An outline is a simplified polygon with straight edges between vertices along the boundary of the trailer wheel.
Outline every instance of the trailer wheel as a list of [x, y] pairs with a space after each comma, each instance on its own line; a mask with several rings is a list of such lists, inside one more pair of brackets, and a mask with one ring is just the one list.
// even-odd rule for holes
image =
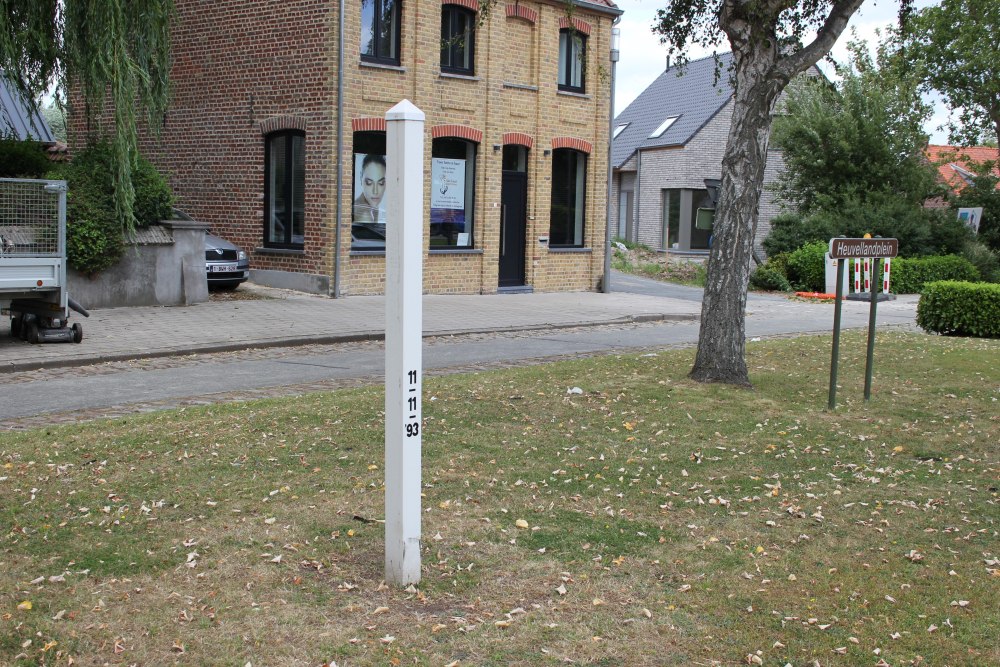
[[73, 338], [73, 342], [77, 344], [81, 343], [83, 338], [83, 330], [82, 325], [78, 323], [74, 323], [72, 326]]
[[38, 344], [40, 339], [39, 338], [39, 331], [37, 323], [35, 321], [31, 321], [27, 326], [26, 335], [26, 340], [31, 344]]
[[11, 332], [11, 336], [15, 338], [21, 337], [20, 336], [22, 324], [22, 316], [12, 316], [10, 322]]

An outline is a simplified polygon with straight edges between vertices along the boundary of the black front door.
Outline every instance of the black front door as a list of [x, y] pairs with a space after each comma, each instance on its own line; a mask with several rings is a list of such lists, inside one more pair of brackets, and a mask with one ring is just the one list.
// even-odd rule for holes
[[501, 201], [499, 268], [498, 286], [503, 287], [523, 286], [525, 282], [526, 218], [527, 190], [527, 174], [519, 171], [503, 171]]

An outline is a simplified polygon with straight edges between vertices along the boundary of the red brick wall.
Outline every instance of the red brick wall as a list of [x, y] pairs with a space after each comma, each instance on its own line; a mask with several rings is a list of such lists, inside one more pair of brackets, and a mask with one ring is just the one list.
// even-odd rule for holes
[[[251, 251], [252, 268], [332, 275], [332, 238], [330, 220], [335, 212], [332, 183], [334, 177], [336, 86], [335, 52], [331, 36], [336, 34], [335, 3], [316, 0], [212, 0], [175, 0], [178, 18], [173, 31], [172, 103], [159, 141], [147, 141], [143, 150], [167, 174], [178, 200], [177, 206], [196, 218], [211, 223], [214, 232]], [[263, 250], [264, 130], [298, 128], [306, 130], [306, 237], [303, 254], [273, 254]]]

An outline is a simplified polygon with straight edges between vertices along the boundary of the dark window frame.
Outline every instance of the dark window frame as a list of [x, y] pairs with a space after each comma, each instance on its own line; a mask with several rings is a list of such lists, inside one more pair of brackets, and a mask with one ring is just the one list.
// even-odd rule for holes
[[[368, 2], [372, 4], [371, 52], [364, 52], [365, 44], [361, 45], [362, 51], [360, 55], [362, 61], [396, 66], [400, 66], [402, 0], [362, 0], [361, 19], [361, 37], [364, 41], [366, 13], [364, 4]], [[388, 20], [392, 23], [391, 35], [385, 36], [378, 28], [385, 25]], [[391, 5], [388, 19], [384, 16], [386, 5]], [[379, 55], [387, 50], [389, 55]]]
[[[463, 5], [453, 4], [442, 4], [441, 44], [441, 57], [440, 66], [442, 72], [470, 76], [474, 75], [475, 69], [475, 43], [476, 13]], [[459, 33], [460, 19], [465, 19], [465, 30]], [[467, 53], [468, 67], [455, 65], [465, 59]]]
[[[265, 146], [264, 157], [265, 164], [264, 175], [264, 210], [263, 241], [264, 247], [300, 250], [304, 249], [305, 214], [304, 207], [306, 181], [305, 164], [305, 146], [306, 132], [299, 130], [285, 129], [266, 134], [264, 142]], [[284, 198], [287, 203], [286, 209], [292, 217], [283, 221], [285, 231], [282, 239], [276, 240], [271, 237], [269, 225], [274, 194], [271, 188], [271, 156], [273, 144], [278, 140], [287, 142], [285, 153], [284, 178], [281, 187], [284, 192]], [[295, 160], [294, 137], [301, 137], [303, 167], [302, 182], [300, 186], [303, 197], [302, 225], [303, 235], [303, 242], [293, 242], [294, 226]]]
[[[588, 158], [587, 153], [569, 148], [553, 150], [550, 205], [549, 248], [586, 248], [586, 193]], [[563, 205], [565, 216], [561, 217], [559, 209], [560, 203], [556, 198], [564, 191], [570, 193]], [[568, 236], [576, 237], [576, 226], [578, 217], [580, 226], [579, 233], [580, 241], [565, 242]], [[565, 174], [559, 174], [560, 167], [565, 167]], [[563, 161], [571, 156], [572, 160], [563, 165]]]
[[[559, 34], [558, 89], [562, 91], [584, 94], [586, 90], [586, 81], [587, 69], [586, 65], [587, 43], [587, 35], [571, 27], [561, 29]], [[574, 70], [573, 63], [574, 59], [579, 60], [579, 83], [574, 83], [573, 78]], [[569, 40], [568, 54], [564, 49], [563, 43], [564, 38]]]

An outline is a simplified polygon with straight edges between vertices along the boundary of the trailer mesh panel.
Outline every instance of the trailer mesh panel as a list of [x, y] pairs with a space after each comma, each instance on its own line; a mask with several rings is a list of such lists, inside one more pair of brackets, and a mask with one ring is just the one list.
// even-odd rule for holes
[[47, 191], [45, 181], [25, 181], [0, 178], [0, 256], [13, 257], [35, 257], [60, 256], [59, 239], [59, 198], [57, 192]]

